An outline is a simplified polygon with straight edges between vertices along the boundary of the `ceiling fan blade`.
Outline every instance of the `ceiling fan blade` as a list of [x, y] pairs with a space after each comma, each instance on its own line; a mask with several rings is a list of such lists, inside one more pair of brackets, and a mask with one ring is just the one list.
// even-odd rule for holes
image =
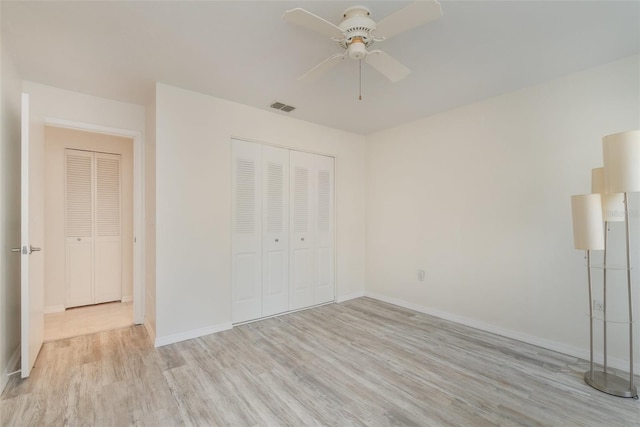
[[339, 27], [326, 20], [311, 13], [301, 8], [296, 8], [285, 12], [283, 18], [290, 23], [295, 24], [331, 37], [342, 38], [343, 36], [343, 30]]
[[396, 82], [405, 78], [410, 73], [410, 69], [405, 66], [389, 55], [379, 50], [369, 51], [366, 57], [366, 62], [383, 75], [393, 82]]
[[303, 75], [297, 80], [311, 80], [319, 76], [324, 73], [346, 57], [346, 53], [339, 53], [333, 55], [321, 62]]
[[418, 0], [384, 18], [376, 24], [375, 36], [381, 38], [389, 38], [395, 35], [437, 19], [442, 16], [441, 6], [437, 0]]

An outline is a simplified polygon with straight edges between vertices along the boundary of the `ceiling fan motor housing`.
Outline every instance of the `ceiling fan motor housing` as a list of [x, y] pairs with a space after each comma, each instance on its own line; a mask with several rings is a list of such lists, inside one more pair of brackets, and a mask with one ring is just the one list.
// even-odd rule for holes
[[363, 6], [354, 6], [344, 11], [343, 15], [343, 19], [339, 26], [344, 32], [344, 39], [338, 42], [344, 49], [348, 49], [349, 56], [354, 59], [362, 59], [366, 54], [366, 47], [368, 47], [375, 41], [371, 33], [375, 28], [375, 23], [370, 17], [370, 10]]

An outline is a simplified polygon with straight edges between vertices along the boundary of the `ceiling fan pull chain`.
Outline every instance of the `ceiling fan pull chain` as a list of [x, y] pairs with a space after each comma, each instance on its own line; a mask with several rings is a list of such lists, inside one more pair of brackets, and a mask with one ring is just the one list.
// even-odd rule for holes
[[359, 62], [359, 99], [361, 102], [362, 98], [362, 59], [360, 59]]

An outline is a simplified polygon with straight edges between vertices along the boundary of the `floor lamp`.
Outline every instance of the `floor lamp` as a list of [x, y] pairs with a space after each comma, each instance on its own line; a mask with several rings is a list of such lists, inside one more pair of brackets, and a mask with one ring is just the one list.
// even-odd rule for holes
[[581, 250], [585, 250], [587, 261], [587, 270], [589, 297], [590, 344], [590, 369], [585, 375], [585, 381], [592, 386], [591, 382], [596, 380], [596, 372], [594, 368], [593, 329], [594, 315], [593, 317], [592, 290], [592, 279], [591, 250], [604, 250], [605, 248], [601, 195], [597, 192], [596, 194], [576, 195], [571, 197], [574, 243], [575, 248]]
[[[604, 167], [592, 169], [592, 178], [591, 182], [592, 188], [592, 193], [596, 193], [601, 195], [601, 199], [602, 215], [604, 223], [604, 240], [603, 263], [602, 267], [603, 273], [603, 371], [604, 375], [608, 373], [607, 347], [607, 328], [608, 324], [607, 309], [607, 293], [608, 263], [607, 250], [609, 242], [609, 229], [610, 223], [625, 221], [625, 212], [624, 195], [620, 193], [606, 193], [605, 184]], [[589, 378], [588, 382], [593, 380], [593, 369], [585, 374]]]
[[628, 381], [614, 375], [604, 372], [591, 382], [587, 381], [592, 386], [607, 393], [624, 397], [638, 397], [637, 389], [634, 383], [634, 354], [633, 331], [633, 299], [631, 271], [630, 248], [631, 243], [629, 193], [640, 192], [640, 131], [631, 131], [605, 136], [603, 140], [605, 194], [623, 193], [625, 224], [626, 263], [628, 310], [629, 347], [629, 377]]

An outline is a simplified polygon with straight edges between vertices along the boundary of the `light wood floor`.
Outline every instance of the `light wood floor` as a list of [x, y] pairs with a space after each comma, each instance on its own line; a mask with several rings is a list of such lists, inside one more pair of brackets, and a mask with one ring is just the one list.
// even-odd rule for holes
[[115, 302], [74, 308], [63, 311], [65, 312], [45, 314], [44, 326], [44, 341], [47, 342], [121, 328], [133, 325], [133, 306], [132, 302]]
[[487, 425], [524, 426], [640, 426], [640, 402], [602, 394], [586, 385], [582, 378], [587, 362], [362, 297], [342, 304], [334, 304], [249, 324], [224, 332], [156, 349], [152, 347], [142, 326], [138, 326], [44, 344], [31, 378], [21, 381], [13, 376], [0, 400], [0, 425], [96, 425], [103, 426], [146, 425], [271, 425], [358, 425], [483, 426]]

